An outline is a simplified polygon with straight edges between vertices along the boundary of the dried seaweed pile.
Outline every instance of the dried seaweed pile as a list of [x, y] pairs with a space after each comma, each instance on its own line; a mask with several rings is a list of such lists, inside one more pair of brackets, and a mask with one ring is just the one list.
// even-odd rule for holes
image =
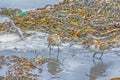
[[[120, 0], [106, 0], [106, 2], [103, 1], [105, 0], [72, 0], [74, 1], [68, 0], [64, 0], [64, 1], [52, 6], [53, 7], [47, 8], [46, 6], [43, 8], [39, 8], [35, 10], [27, 11], [26, 11], [24, 15], [21, 15], [22, 10], [18, 9], [12, 9], [2, 8], [2, 10], [0, 13], [0, 15], [10, 17], [8, 18], [12, 19], [16, 26], [20, 27], [23, 32], [25, 32], [29, 30], [33, 30], [40, 31], [47, 33], [56, 33], [60, 35], [62, 37], [67, 37], [72, 41], [76, 40], [77, 38], [77, 41], [83, 41], [85, 44], [91, 40], [91, 39], [90, 35], [94, 35], [97, 39], [104, 40], [110, 43], [110, 45], [112, 40], [114, 45], [114, 43], [117, 43], [117, 45], [120, 41]], [[0, 80], [36, 80], [36, 77], [39, 77], [41, 72], [42, 72], [41, 65], [49, 61], [49, 58], [37, 57], [31, 60], [13, 55], [12, 56], [5, 57], [7, 56], [0, 56], [0, 68], [2, 69], [3, 66], [7, 66], [8, 67], [8, 71], [6, 73], [6, 77], [4, 77], [0, 78]], [[6, 26], [8, 25], [8, 22], [6, 21], [2, 23], [0, 23], [0, 31], [6, 31]], [[31, 71], [35, 70], [36, 68], [39, 74], [35, 74], [34, 72]], [[9, 32], [12, 30], [7, 30]]]
[[[97, 37], [109, 36], [110, 38], [114, 36], [115, 37], [119, 35], [120, 35], [120, 13], [120, 1], [118, 0], [107, 0], [106, 2], [102, 0], [91, 0], [87, 1], [83, 0], [74, 0], [72, 1], [68, 0], [64, 0], [64, 1], [49, 8], [45, 7], [46, 8], [39, 8], [35, 10], [27, 11], [25, 16], [20, 16], [18, 13], [22, 10], [15, 10], [3, 9], [2, 14], [5, 15], [9, 16], [14, 22], [14, 23], [22, 29], [22, 31], [31, 30], [35, 30], [50, 33], [56, 33], [61, 35], [59, 36], [65, 36], [71, 39], [77, 38], [81, 41], [82, 38], [82, 41], [85, 36], [89, 34], [92, 34]], [[1, 30], [3, 30], [3, 28], [6, 24], [7, 26], [7, 22], [3, 22], [5, 23], [0, 23]], [[15, 14], [12, 13], [14, 10]], [[12, 16], [11, 18], [11, 15], [14, 15], [14, 17]]]
[[[41, 66], [45, 63], [46, 63], [50, 60], [56, 61], [56, 59], [50, 59], [46, 57], [40, 57], [40, 56], [30, 59], [30, 60], [19, 56], [13, 55], [9, 56], [0, 56], [0, 68], [3, 69], [1, 68], [6, 68], [7, 72], [6, 70], [6, 74], [5, 76], [7, 77], [0, 77], [0, 80], [20, 80], [18, 79], [23, 80], [36, 80], [39, 76], [40, 78], [42, 70]], [[34, 71], [35, 70], [38, 72], [34, 73]]]
[[2, 16], [6, 16], [12, 18], [16, 17], [16, 15], [22, 11], [21, 9], [17, 9], [5, 8], [1, 8], [2, 10], [1, 9], [0, 14], [2, 14]]

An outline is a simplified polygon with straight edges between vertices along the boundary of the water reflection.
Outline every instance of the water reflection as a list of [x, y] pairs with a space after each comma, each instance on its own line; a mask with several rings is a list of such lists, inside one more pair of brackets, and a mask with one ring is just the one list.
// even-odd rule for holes
[[55, 74], [60, 72], [61, 70], [60, 66], [61, 66], [60, 62], [52, 61], [53, 60], [49, 61], [47, 65], [48, 71], [50, 74], [55, 75]]
[[97, 63], [97, 61], [93, 61], [94, 65], [95, 66], [91, 67], [90, 71], [90, 75], [89, 76], [90, 80], [96, 80], [98, 77], [105, 76], [105, 72], [108, 67], [108, 65], [103, 63], [102, 59], [101, 61], [100, 59]]

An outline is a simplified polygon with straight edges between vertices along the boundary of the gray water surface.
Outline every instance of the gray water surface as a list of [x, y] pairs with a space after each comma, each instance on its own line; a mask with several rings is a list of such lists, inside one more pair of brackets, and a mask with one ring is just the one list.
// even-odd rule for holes
[[26, 9], [34, 9], [43, 7], [48, 4], [54, 5], [52, 4], [57, 4], [63, 0], [0, 0], [0, 8], [6, 7], [9, 8], [13, 8]]
[[[111, 50], [106, 54], [105, 53], [102, 59], [103, 60], [96, 59], [92, 60], [94, 59], [92, 57], [93, 53], [91, 53], [87, 50], [83, 49], [81, 45], [74, 45], [71, 47], [69, 47], [70, 43], [66, 43], [61, 45], [60, 48], [59, 62], [49, 62], [47, 63], [42, 65], [43, 72], [42, 70], [41, 77], [38, 78], [41, 80], [107, 80], [112, 77], [119, 76], [120, 74], [120, 67], [119, 69], [120, 64], [120, 60], [119, 56], [120, 52], [120, 48], [115, 48]], [[49, 51], [48, 47], [47, 46], [47, 38], [48, 34], [39, 32], [29, 31], [32, 33], [37, 33], [31, 36], [27, 37], [26, 37], [25, 41], [20, 41], [18, 36], [17, 36], [14, 34], [1, 34], [0, 37], [0, 42], [1, 40], [0, 47], [0, 56], [6, 56], [15, 55], [23, 57], [29, 59], [33, 58], [37, 55], [34, 52], [34, 50], [36, 50], [39, 57], [40, 56], [48, 57]], [[53, 47], [55, 48], [51, 51], [51, 58], [55, 58], [57, 55], [57, 47]], [[0, 73], [4, 73], [4, 74], [0, 74], [0, 76], [5, 76], [5, 72], [8, 69], [4, 67], [3, 69], [0, 69]], [[61, 69], [60, 70], [60, 71], [57, 70]], [[36, 73], [36, 71], [33, 72]]]

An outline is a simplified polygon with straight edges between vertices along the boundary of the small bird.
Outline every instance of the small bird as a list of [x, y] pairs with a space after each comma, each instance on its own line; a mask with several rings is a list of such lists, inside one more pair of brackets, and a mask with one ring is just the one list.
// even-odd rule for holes
[[105, 42], [98, 40], [95, 39], [93, 40], [88, 43], [88, 47], [89, 49], [90, 50], [96, 53], [93, 54], [93, 57], [94, 59], [97, 53], [101, 53], [100, 57], [98, 58], [101, 59], [101, 57], [102, 57], [104, 52], [106, 52], [111, 49], [111, 46], [106, 42]]
[[57, 34], [53, 34], [49, 35], [47, 39], [48, 43], [49, 50], [50, 50], [49, 56], [50, 58], [52, 46], [57, 46], [58, 48], [58, 53], [57, 58], [58, 58], [60, 50], [59, 47], [60, 46], [62, 42], [62, 38]]

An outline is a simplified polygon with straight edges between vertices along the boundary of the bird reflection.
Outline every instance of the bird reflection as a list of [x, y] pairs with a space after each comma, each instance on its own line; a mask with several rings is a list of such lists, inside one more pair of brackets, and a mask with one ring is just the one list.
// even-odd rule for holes
[[90, 76], [89, 74], [90, 80], [96, 80], [98, 77], [103, 76], [104, 76], [104, 74], [108, 66], [109, 65], [104, 64], [102, 60], [98, 60], [100, 61], [98, 62], [94, 60], [93, 61], [94, 65], [95, 66], [91, 67], [90, 72]]
[[61, 71], [60, 66], [61, 65], [60, 62], [53, 61], [49, 61], [47, 65], [48, 71], [50, 74], [55, 75], [55, 74], [60, 72]]

